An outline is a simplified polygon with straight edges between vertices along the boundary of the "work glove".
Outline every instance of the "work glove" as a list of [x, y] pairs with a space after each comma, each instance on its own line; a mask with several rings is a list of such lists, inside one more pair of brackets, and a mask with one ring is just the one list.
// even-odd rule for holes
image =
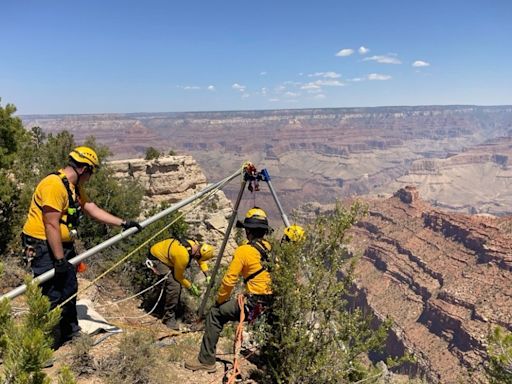
[[74, 267], [72, 265], [68, 260], [64, 258], [62, 259], [55, 260], [54, 265], [55, 273], [55, 277], [59, 278], [67, 274], [70, 269]]
[[194, 284], [192, 284], [189, 289], [192, 295], [197, 296], [195, 297], [200, 297], [201, 293], [200, 289]]
[[138, 231], [141, 231], [143, 229], [137, 221], [127, 220], [121, 223], [123, 230], [126, 230], [133, 227], [136, 227]]

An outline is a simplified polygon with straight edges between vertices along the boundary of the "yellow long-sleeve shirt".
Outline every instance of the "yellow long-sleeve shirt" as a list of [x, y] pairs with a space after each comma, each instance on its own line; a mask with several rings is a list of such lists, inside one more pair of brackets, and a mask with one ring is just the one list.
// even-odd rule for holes
[[[217, 303], [221, 304], [228, 300], [234, 287], [238, 281], [241, 274], [244, 279], [262, 268], [261, 254], [253, 245], [245, 244], [240, 246], [236, 249], [232, 260], [223, 278], [219, 291], [217, 299]], [[246, 286], [246, 290], [248, 294], [267, 295], [272, 294], [271, 285], [271, 278], [269, 272], [265, 270], [247, 282]], [[270, 244], [264, 240], [263, 244], [268, 251], [272, 250]]]
[[[171, 238], [157, 243], [150, 248], [150, 253], [155, 257], [171, 268], [173, 269], [173, 276], [183, 287], [188, 289], [192, 284], [189, 280], [185, 278], [184, 273], [190, 262], [190, 256], [186, 247], [181, 244], [179, 240]], [[208, 272], [208, 266], [206, 262], [198, 261], [200, 269], [204, 272]], [[194, 241], [186, 240], [192, 243]]]

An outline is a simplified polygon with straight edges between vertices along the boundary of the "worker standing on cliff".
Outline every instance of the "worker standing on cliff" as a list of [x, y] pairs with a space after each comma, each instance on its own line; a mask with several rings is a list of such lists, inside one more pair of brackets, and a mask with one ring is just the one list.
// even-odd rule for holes
[[200, 351], [197, 357], [185, 362], [185, 367], [193, 371], [200, 370], [211, 372], [216, 372], [216, 346], [221, 332], [225, 324], [229, 321], [235, 321], [239, 320], [241, 309], [236, 298], [230, 299], [231, 292], [239, 280], [239, 276], [242, 275], [246, 288], [244, 309], [246, 318], [250, 320], [270, 307], [272, 298], [271, 277], [266, 267], [266, 261], [271, 250], [271, 244], [263, 238], [269, 231], [269, 227], [266, 213], [260, 208], [256, 207], [248, 211], [243, 223], [238, 221], [236, 226], [244, 228], [248, 242], [240, 246], [236, 249], [232, 260], [224, 276], [217, 296], [216, 303], [207, 316], [205, 328]]
[[199, 297], [201, 293], [198, 287], [185, 278], [184, 273], [189, 266], [192, 259], [196, 260], [208, 283], [210, 278], [207, 274], [208, 268], [206, 261], [210, 259], [214, 256], [214, 247], [206, 243], [200, 245], [196, 240], [168, 238], [153, 245], [150, 249], [146, 264], [150, 268], [158, 275], [168, 275], [165, 284], [164, 312], [162, 320], [167, 327], [174, 330], [180, 330], [176, 320], [176, 312], [181, 293], [181, 287], [188, 289], [192, 295]]
[[[71, 151], [68, 158], [68, 164], [62, 169], [43, 178], [35, 189], [29, 209], [27, 218], [22, 231], [22, 243], [24, 247], [24, 256], [32, 270], [34, 278], [54, 268], [56, 273], [53, 278], [41, 284], [42, 292], [49, 299], [52, 309], [77, 293], [77, 286], [76, 268], [68, 261], [76, 255], [74, 244], [74, 240], [77, 236], [77, 230], [82, 212], [102, 223], [121, 227], [125, 230], [132, 227], [142, 229], [136, 221], [124, 220], [107, 212], [88, 199], [84, 187], [100, 164], [96, 152], [91, 148], [84, 146], [79, 146]], [[62, 313], [60, 321], [54, 331], [54, 349], [66, 342], [79, 335], [80, 329], [78, 323], [75, 297], [62, 306]]]

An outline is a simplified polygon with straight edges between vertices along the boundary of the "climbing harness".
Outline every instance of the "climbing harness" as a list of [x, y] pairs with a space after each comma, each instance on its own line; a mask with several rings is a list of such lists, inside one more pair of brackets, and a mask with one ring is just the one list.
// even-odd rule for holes
[[261, 265], [260, 269], [255, 272], [244, 278], [244, 283], [247, 284], [251, 280], [260, 274], [264, 271], [268, 270], [268, 268], [265, 264], [269, 263], [269, 258], [268, 254], [270, 250], [267, 249], [261, 239], [257, 239], [255, 240], [251, 240], [248, 244], [257, 250], [260, 254], [260, 265]]

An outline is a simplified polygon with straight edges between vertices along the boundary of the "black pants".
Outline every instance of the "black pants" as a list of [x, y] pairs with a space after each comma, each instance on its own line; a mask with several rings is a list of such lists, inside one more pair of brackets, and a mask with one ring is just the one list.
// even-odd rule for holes
[[[42, 292], [49, 299], [52, 309], [76, 293], [78, 289], [78, 286], [75, 267], [69, 266], [66, 274], [62, 274], [57, 278], [53, 278], [48, 281], [41, 284]], [[54, 330], [54, 348], [58, 348], [63, 343], [69, 340], [80, 331], [77, 318], [76, 297], [62, 306], [61, 320]], [[46, 241], [35, 239], [23, 234], [22, 238], [25, 247], [28, 245], [34, 248], [35, 256], [30, 264], [34, 278], [50, 270], [54, 267], [54, 256]], [[76, 256], [76, 252], [73, 243], [63, 243], [64, 255], [68, 260]]]

